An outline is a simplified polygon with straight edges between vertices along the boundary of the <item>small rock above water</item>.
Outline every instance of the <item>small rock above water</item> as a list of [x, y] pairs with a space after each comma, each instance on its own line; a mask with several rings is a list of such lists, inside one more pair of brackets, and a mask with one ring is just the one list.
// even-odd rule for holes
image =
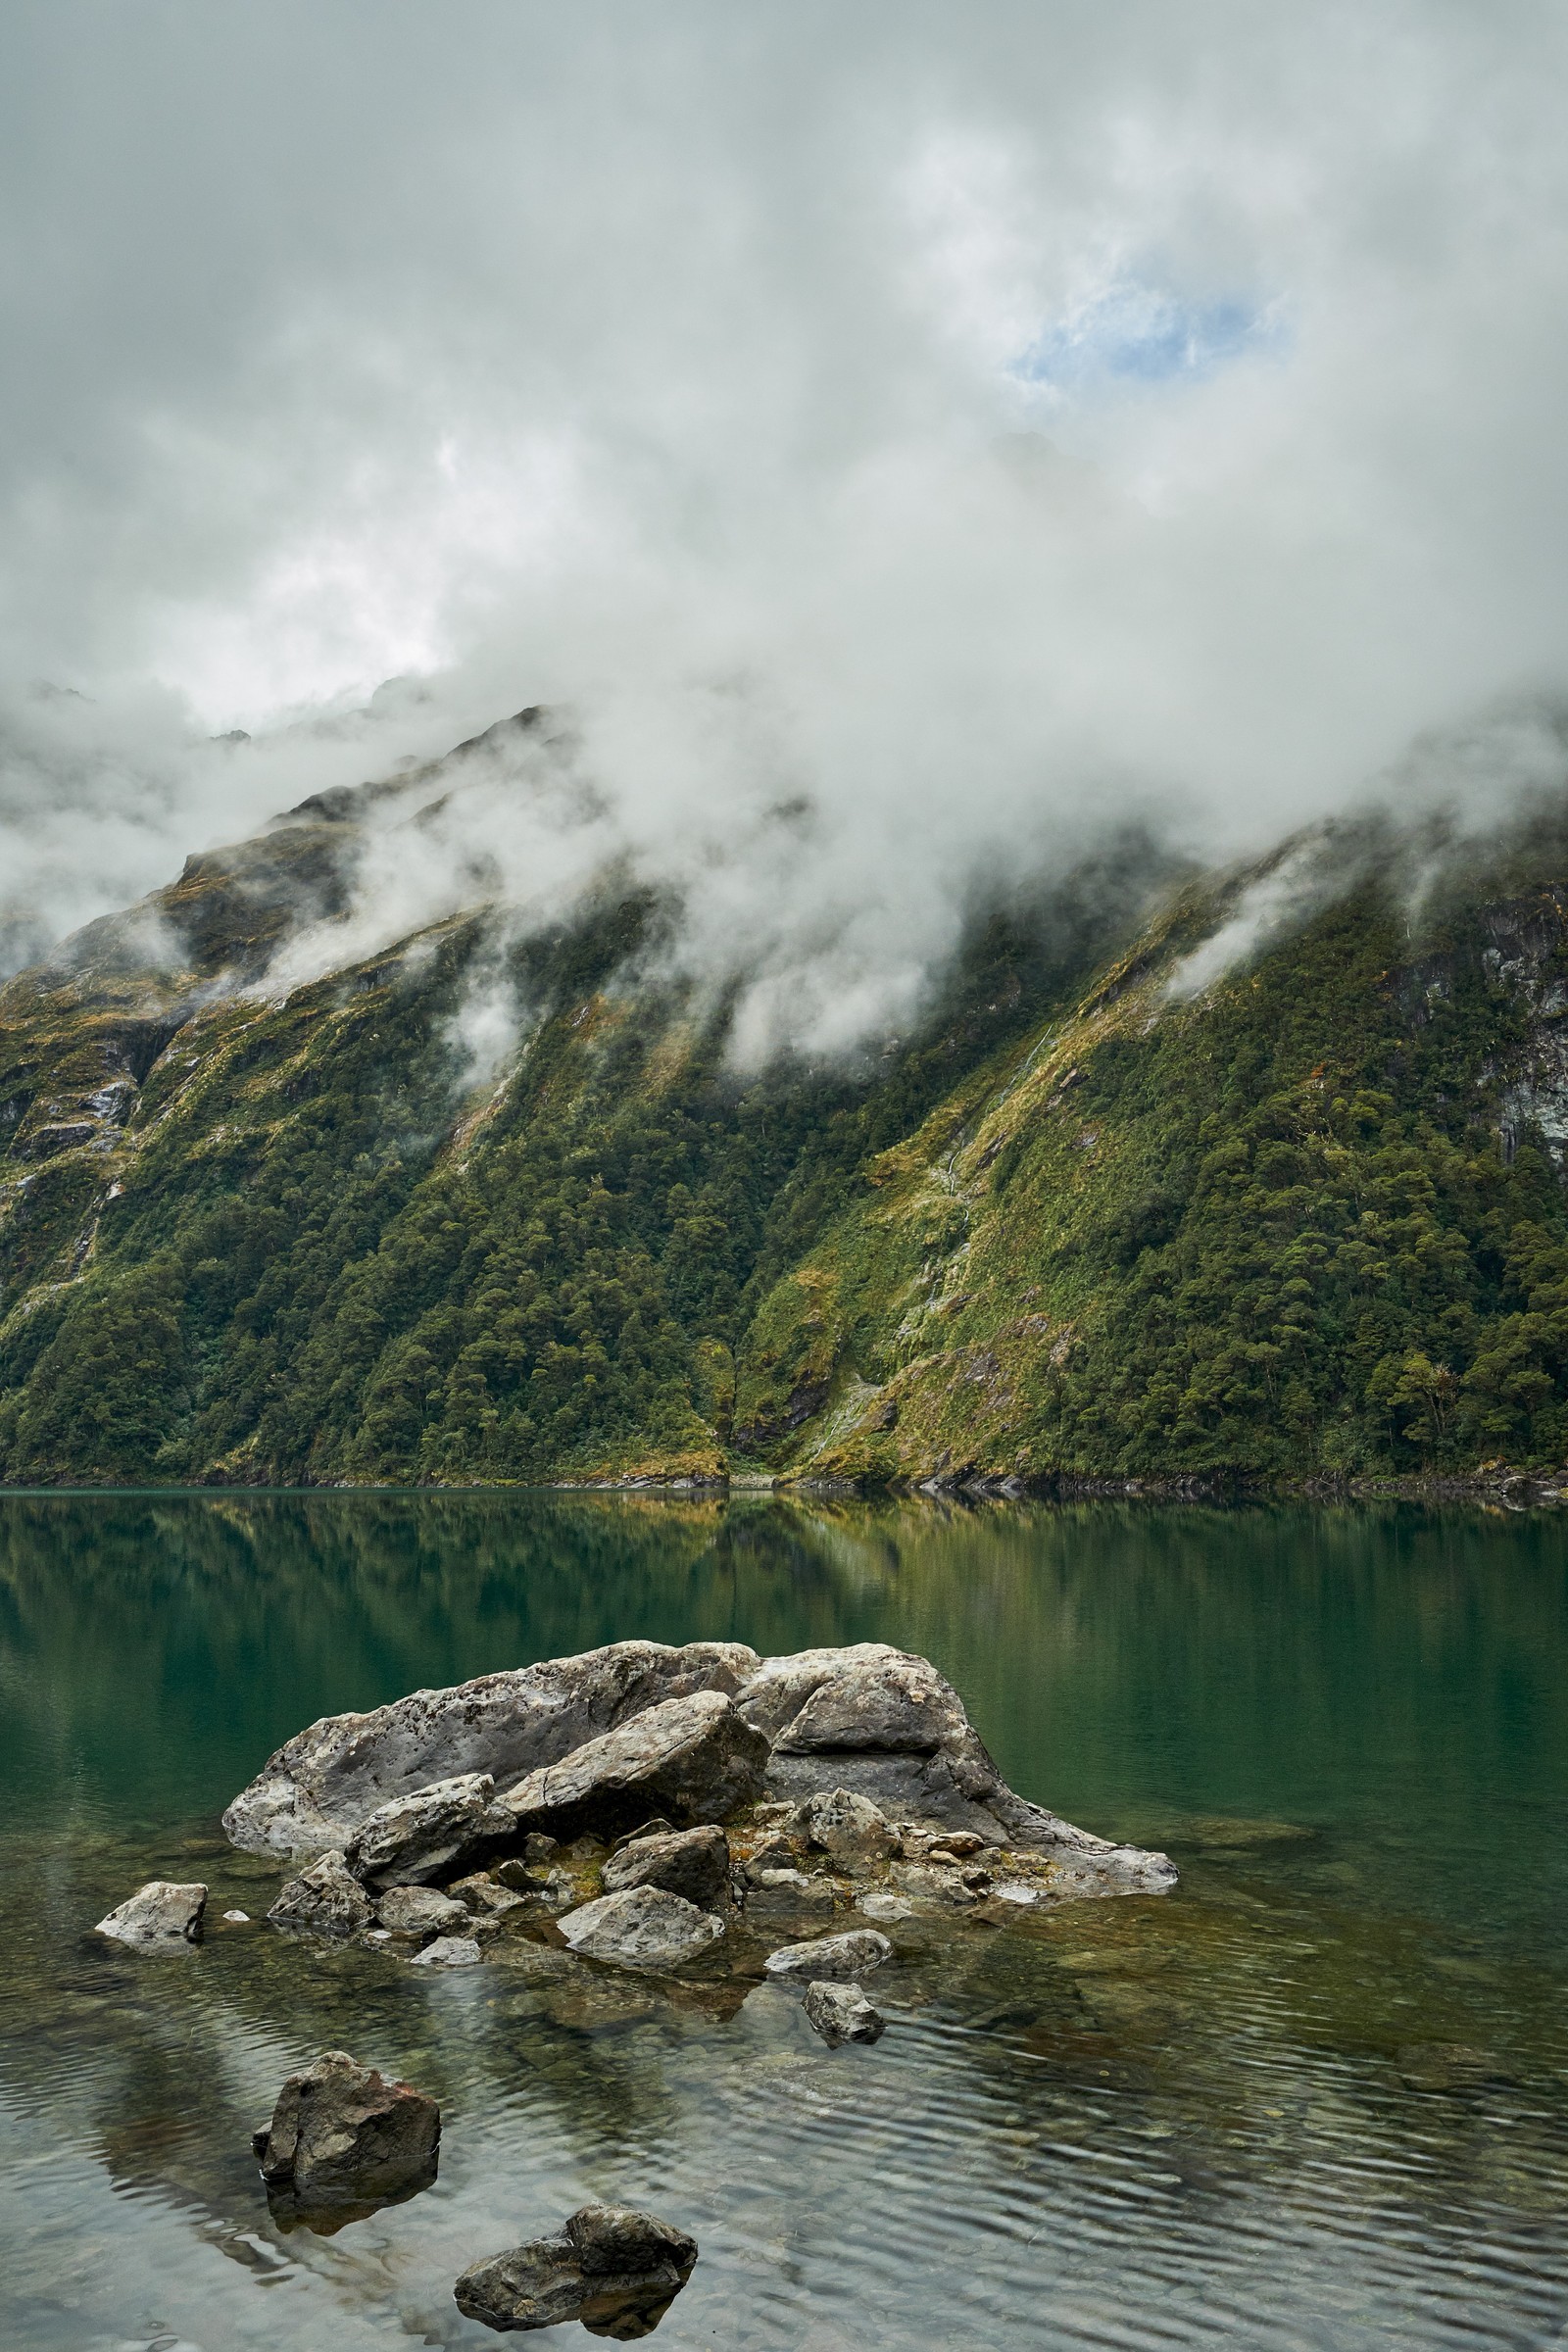
[[867, 2000], [859, 1984], [813, 1981], [808, 1984], [803, 2006], [809, 2024], [830, 2046], [844, 2042], [870, 2043], [881, 2037], [886, 2022], [880, 2011]]
[[602, 1870], [606, 1891], [614, 1892], [644, 1886], [656, 1886], [679, 1895], [703, 1911], [710, 1912], [729, 1897], [730, 1853], [724, 1831], [714, 1826], [703, 1826], [688, 1831], [645, 1836], [621, 1844]]
[[795, 1824], [810, 1848], [828, 1853], [850, 1869], [858, 1864], [869, 1866], [888, 1861], [901, 1850], [901, 1838], [879, 1806], [870, 1799], [844, 1788], [815, 1793], [799, 1805]]
[[428, 1886], [400, 1886], [389, 1888], [376, 1904], [376, 1915], [380, 1926], [397, 1934], [436, 1936], [461, 1931], [468, 1925], [469, 1913], [465, 1903]]
[[270, 1921], [282, 1929], [334, 1937], [348, 1937], [364, 1932], [372, 1924], [372, 1906], [363, 1887], [347, 1869], [342, 1853], [328, 1850], [296, 1877], [286, 1883], [267, 1914]]
[[559, 2235], [535, 2240], [470, 2267], [457, 2279], [454, 2296], [463, 2315], [501, 2331], [534, 2330], [577, 2319], [589, 2332], [627, 2341], [652, 2332], [689, 2278], [699, 2252], [695, 2239], [651, 2215], [630, 2209], [590, 2204], [571, 2216]]
[[146, 1884], [98, 1923], [95, 1932], [130, 1945], [172, 1948], [200, 1941], [202, 1922], [209, 1887], [202, 1883], [175, 1883], [155, 1880]]
[[340, 2051], [329, 2051], [282, 2084], [269, 2129], [257, 2133], [252, 2144], [270, 2190], [287, 2190], [300, 2207], [367, 2206], [411, 2194], [435, 2180], [441, 2117], [436, 2101], [402, 2081], [390, 2080]]
[[560, 1922], [562, 1935], [572, 1949], [593, 1958], [622, 1967], [657, 1972], [677, 1968], [697, 1958], [725, 1935], [722, 1921], [671, 1891], [654, 1886], [640, 1886], [607, 1894], [566, 1914]]
[[492, 1830], [511, 1830], [510, 1816], [488, 1820], [494, 1784], [489, 1775], [471, 1774], [436, 1782], [413, 1795], [395, 1799], [373, 1811], [344, 1847], [344, 1857], [350, 1872], [372, 1886], [428, 1883], [452, 1869]]
[[470, 1919], [496, 1920], [510, 1913], [525, 1908], [528, 1896], [505, 1884], [497, 1874], [476, 1873], [452, 1883], [447, 1890]]
[[884, 1965], [893, 1955], [893, 1946], [887, 1936], [872, 1929], [858, 1929], [836, 1936], [820, 1937], [784, 1946], [770, 1954], [764, 1963], [766, 1974], [773, 1979], [803, 1979], [848, 1983]]

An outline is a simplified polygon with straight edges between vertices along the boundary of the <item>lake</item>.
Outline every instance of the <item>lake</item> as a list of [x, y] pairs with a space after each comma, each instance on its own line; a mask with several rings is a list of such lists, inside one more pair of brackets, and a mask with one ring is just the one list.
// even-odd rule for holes
[[[703, 2258], [658, 2342], [776, 2352], [908, 2352], [1001, 2344], [1246, 2347], [1248, 2352], [1568, 2344], [1568, 1522], [1474, 1509], [984, 1505], [582, 1495], [0, 1495], [0, 2342], [61, 2352], [319, 2352], [498, 2341], [457, 2314], [450, 2285], [466, 2263], [552, 2228], [589, 2196], [647, 2205], [699, 2237]], [[86, 1931], [146, 1877], [206, 1878], [210, 1910], [266, 1911], [279, 1872], [224, 1846], [216, 1816], [282, 1740], [318, 1716], [629, 1636], [742, 1639], [763, 1652], [877, 1639], [926, 1653], [951, 1677], [1011, 1784], [1093, 1830], [1168, 1849], [1183, 1875], [1167, 1897], [1075, 1904], [1004, 1929], [972, 1928], [941, 1967], [914, 1951], [874, 1981], [890, 2029], [873, 2048], [826, 2049], [784, 1992], [761, 1986], [727, 2020], [607, 1974], [573, 2000], [484, 1968], [445, 1975], [243, 1930], [171, 1958], [135, 1955]], [[413, 2080], [443, 2103], [441, 2176], [428, 2192], [326, 2237], [273, 2223], [248, 2146], [285, 2074], [333, 2045]]]

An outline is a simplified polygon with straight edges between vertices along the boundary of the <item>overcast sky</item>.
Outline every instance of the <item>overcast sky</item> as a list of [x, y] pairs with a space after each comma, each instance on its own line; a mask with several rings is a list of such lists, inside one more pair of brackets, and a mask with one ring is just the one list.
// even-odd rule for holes
[[[1360, 791], [1422, 738], [1568, 686], [1568, 12], [1523, 0], [1259, 7], [1254, 0], [967, 0], [964, 6], [487, 0], [9, 0], [0, 20], [0, 884], [30, 939], [162, 881], [188, 848], [234, 834], [316, 784], [391, 767], [528, 701], [571, 706], [617, 839], [654, 866], [712, 868], [784, 798], [813, 802], [812, 848], [791, 855], [803, 902], [861, 904], [839, 993], [939, 952], [966, 862], [1065, 855], [1109, 812], [1157, 810], [1208, 855], [1249, 848]], [[1482, 800], [1555, 754], [1514, 717], [1464, 776]], [[501, 845], [508, 888], [558, 877], [523, 825]], [[718, 930], [755, 925], [757, 885], [728, 880], [709, 911]]]

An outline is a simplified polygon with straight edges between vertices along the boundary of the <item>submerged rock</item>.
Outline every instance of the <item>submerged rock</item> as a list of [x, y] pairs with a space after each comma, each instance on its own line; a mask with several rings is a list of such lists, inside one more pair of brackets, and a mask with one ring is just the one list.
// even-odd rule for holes
[[648, 1835], [623, 1842], [603, 1868], [603, 1880], [607, 1891], [618, 1891], [649, 1885], [679, 1895], [700, 1909], [710, 1912], [730, 1895], [730, 1858], [728, 1842], [722, 1830], [711, 1825], [681, 1832]]
[[572, 2215], [559, 2235], [535, 2240], [470, 2267], [457, 2279], [454, 2296], [463, 2315], [500, 2331], [533, 2330], [577, 2320], [592, 2333], [627, 2341], [652, 2332], [689, 2278], [699, 2252], [695, 2239], [651, 2215], [630, 2209], [589, 2205]]
[[803, 2006], [809, 2024], [830, 2046], [844, 2042], [870, 2043], [881, 2037], [887, 2021], [869, 2000], [858, 1984], [813, 1981], [808, 1984]]
[[562, 1935], [572, 1949], [595, 1959], [627, 1968], [657, 1972], [676, 1968], [698, 1958], [725, 1934], [722, 1921], [676, 1894], [656, 1886], [641, 1886], [607, 1894], [565, 1915], [560, 1922]]
[[914, 1916], [915, 1905], [906, 1896], [890, 1890], [869, 1890], [857, 1897], [857, 1907], [873, 1919], [884, 1921], [897, 1921]]
[[850, 1982], [884, 1965], [892, 1957], [893, 1946], [887, 1937], [875, 1930], [858, 1928], [837, 1936], [820, 1937], [784, 1946], [770, 1954], [763, 1965], [770, 1978]]
[[436, 1782], [416, 1793], [395, 1799], [375, 1810], [352, 1837], [343, 1852], [348, 1868], [357, 1877], [373, 1886], [426, 1883], [451, 1870], [488, 1835], [511, 1828], [509, 1817], [490, 1818], [494, 1783], [489, 1775], [466, 1775]]
[[206, 1884], [150, 1881], [95, 1925], [97, 1933], [130, 1945], [172, 1948], [200, 1941], [203, 1915], [208, 1895]]
[[436, 1936], [462, 1930], [467, 1926], [470, 1914], [464, 1903], [434, 1888], [417, 1886], [397, 1886], [384, 1892], [375, 1907], [379, 1926], [398, 1934]]
[[270, 2127], [254, 2135], [253, 2148], [270, 2190], [286, 2190], [299, 2207], [371, 2206], [413, 2193], [435, 2180], [441, 2125], [437, 2102], [402, 2081], [390, 2080], [340, 2051], [329, 2051], [282, 2084]]
[[364, 1888], [347, 1869], [342, 1853], [330, 1850], [286, 1884], [267, 1914], [271, 1923], [283, 1929], [334, 1937], [350, 1937], [371, 1927], [373, 1908]]
[[1469, 2045], [1426, 2042], [1401, 2045], [1396, 2053], [1396, 2066], [1401, 2082], [1409, 2089], [1427, 2094], [1469, 2090], [1504, 2079], [1494, 2061]]
[[767, 1741], [739, 1715], [726, 1695], [711, 1690], [665, 1701], [580, 1747], [560, 1763], [537, 1771], [505, 1792], [503, 1800], [521, 1832], [542, 1830], [568, 1839], [584, 1831], [614, 1832], [644, 1818], [657, 1806], [666, 1817], [689, 1824], [720, 1822], [759, 1793], [768, 1754]]
[[479, 1944], [472, 1936], [442, 1935], [416, 1955], [412, 1965], [435, 1968], [461, 1968], [479, 1964], [483, 1958]]

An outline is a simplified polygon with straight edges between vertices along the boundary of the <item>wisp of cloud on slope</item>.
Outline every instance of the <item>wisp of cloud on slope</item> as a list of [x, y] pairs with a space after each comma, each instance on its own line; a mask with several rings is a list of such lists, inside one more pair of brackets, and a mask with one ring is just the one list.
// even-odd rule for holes
[[1062, 866], [1130, 818], [1209, 858], [1250, 855], [1369, 789], [1500, 802], [1514, 772], [1504, 756], [1397, 767], [1406, 747], [1564, 685], [1568, 466], [1559, 423], [1568, 343], [1560, 220], [1568, 172], [1555, 102], [1568, 48], [1559, 11], [1328, 7], [1301, 21], [1242, 6], [895, 8], [543, 12], [474, 0], [452, 15], [360, 4], [219, 14], [90, 12], [93, 30], [20, 0], [0, 170], [14, 239], [0, 382], [0, 601], [11, 684], [0, 762], [0, 852], [13, 959], [314, 791], [424, 760], [523, 704], [545, 703], [571, 731], [569, 793], [504, 760], [434, 821], [374, 832], [350, 926], [309, 956], [416, 927], [482, 891], [524, 919], [566, 902], [609, 859], [681, 895], [692, 961], [747, 974], [741, 1050], [836, 1046], [907, 1015], [980, 876]]

